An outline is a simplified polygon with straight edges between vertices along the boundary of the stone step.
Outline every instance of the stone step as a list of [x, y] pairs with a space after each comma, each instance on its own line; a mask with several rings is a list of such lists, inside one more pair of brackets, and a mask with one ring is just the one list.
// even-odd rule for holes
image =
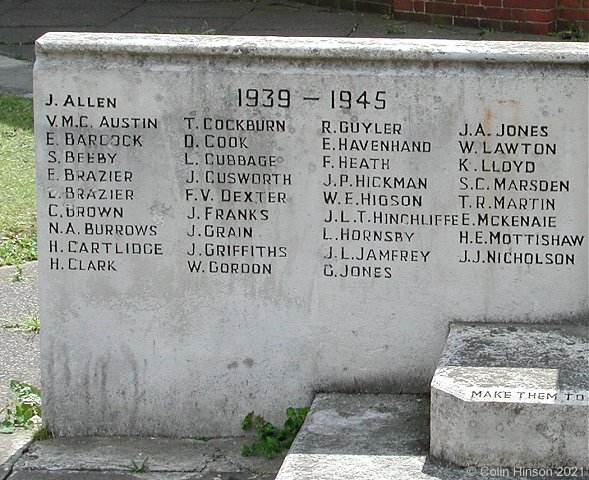
[[[487, 480], [492, 476], [497, 476], [504, 480], [522, 479], [522, 475], [514, 475], [510, 469], [493, 470], [474, 467], [464, 468], [429, 457], [429, 419], [430, 405], [428, 396], [414, 395], [318, 394], [315, 398], [306, 420], [290, 450], [277, 476], [277, 480], [390, 480]], [[557, 478], [535, 475], [537, 479]], [[579, 475], [575, 480], [588, 478]]]
[[431, 398], [431, 455], [464, 466], [513, 466], [543, 469], [547, 467], [581, 469], [587, 474], [589, 467], [589, 451], [588, 420], [589, 352], [586, 326], [474, 325], [456, 324], [451, 326], [446, 346], [432, 381]]

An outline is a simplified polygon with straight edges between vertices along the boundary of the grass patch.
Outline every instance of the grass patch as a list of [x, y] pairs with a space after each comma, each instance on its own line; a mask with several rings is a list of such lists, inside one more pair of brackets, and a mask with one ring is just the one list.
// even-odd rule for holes
[[0, 191], [2, 195], [0, 203], [0, 266], [9, 265], [21, 265], [24, 261], [37, 260], [35, 189], [35, 167], [32, 100], [18, 97], [13, 95], [0, 93]]

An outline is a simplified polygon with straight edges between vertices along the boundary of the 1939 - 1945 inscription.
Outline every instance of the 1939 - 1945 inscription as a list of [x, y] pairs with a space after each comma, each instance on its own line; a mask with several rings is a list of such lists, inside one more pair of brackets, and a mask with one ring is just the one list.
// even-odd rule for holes
[[[389, 90], [308, 90], [303, 87], [264, 88], [238, 85], [226, 100], [233, 117], [179, 110], [176, 118], [143, 115], [140, 109], [129, 115], [130, 103], [99, 91], [81, 95], [64, 92], [50, 92], [45, 101], [46, 176], [49, 183], [49, 202], [50, 253], [65, 253], [66, 257], [48, 259], [53, 270], [117, 271], [120, 255], [165, 255], [167, 247], [158, 241], [157, 225], [141, 225], [125, 214], [127, 205], [150, 193], [136, 191], [133, 180], [142, 173], [140, 165], [131, 166], [125, 157], [128, 150], [156, 148], [165, 127], [168, 141], [182, 150], [176, 161], [186, 167], [181, 201], [185, 204], [186, 266], [188, 272], [202, 274], [273, 275], [290, 252], [286, 244], [269, 244], [256, 230], [259, 224], [274, 222], [304, 183], [316, 182], [316, 202], [323, 214], [311, 221], [321, 226], [322, 269], [324, 277], [392, 279], [398, 263], [426, 264], [439, 255], [450, 263], [556, 266], [578, 264], [578, 255], [586, 239], [583, 231], [563, 232], [559, 224], [564, 213], [557, 204], [575, 188], [575, 178], [551, 175], [550, 162], [559, 162], [559, 139], [552, 135], [550, 125], [523, 118], [520, 124], [507, 123], [498, 118], [493, 127], [484, 125], [482, 117], [456, 118], [447, 134], [456, 133], [443, 144], [421, 131], [413, 132], [403, 113], [392, 107]], [[313, 149], [318, 170], [307, 180], [294, 173], [297, 152], [276, 153], [276, 149], [254, 145], [254, 139], [272, 137], [277, 144], [291, 132], [305, 129], [315, 132]], [[422, 242], [432, 229], [454, 229], [453, 255]], [[442, 180], [413, 165], [426, 165], [450, 150], [454, 159], [445, 167], [449, 175]], [[431, 191], [445, 189], [450, 200], [443, 209], [433, 203]], [[315, 111], [312, 119], [300, 118], [295, 114], [302, 109]], [[289, 111], [285, 118], [275, 118], [275, 110]], [[82, 237], [67, 241], [63, 238], [73, 233]]]

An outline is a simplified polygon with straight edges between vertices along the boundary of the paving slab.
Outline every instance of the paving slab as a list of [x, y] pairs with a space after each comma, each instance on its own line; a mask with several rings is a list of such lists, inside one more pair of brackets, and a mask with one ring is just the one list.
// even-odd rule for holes
[[140, 480], [273, 480], [276, 476], [263, 474], [221, 473], [187, 474], [167, 472], [163, 473], [152, 473], [154, 472], [140, 473], [106, 472], [74, 471], [44, 472], [23, 471], [19, 471], [10, 476], [8, 480], [129, 480], [133, 479]]
[[0, 328], [0, 410], [5, 406], [10, 397], [9, 384], [10, 380], [16, 380], [28, 383], [38, 387], [40, 386], [39, 338], [38, 334], [23, 332], [14, 329]]
[[[274, 478], [282, 462], [284, 455], [269, 460], [263, 457], [242, 457], [241, 452], [242, 446], [252, 440], [248, 437], [217, 438], [206, 440], [156, 438], [88, 437], [86, 438], [55, 438], [35, 443], [30, 448], [15, 464], [10, 480], [22, 478], [40, 479], [51, 478], [91, 478], [76, 475], [90, 472], [97, 478], [135, 478], [130, 471], [134, 464], [140, 466], [145, 463], [149, 470], [149, 475], [142, 474], [140, 478], [205, 479], [263, 480]], [[51, 476], [48, 472], [60, 472], [65, 476]]]
[[[19, 67], [26, 66], [31, 69], [31, 75], [32, 73], [32, 67], [35, 57], [34, 44], [30, 43], [17, 43], [13, 44], [4, 44], [0, 45], [0, 64], [2, 64], [5, 59], [11, 59], [22, 63], [14, 66]], [[22, 61], [29, 62], [23, 65]], [[4, 77], [2, 82], [4, 84]], [[13, 66], [8, 68], [14, 68]], [[22, 76], [21, 81], [22, 83]]]
[[144, 3], [128, 13], [125, 17], [130, 18], [183, 18], [181, 19], [206, 17], [211, 18], [239, 18], [255, 9], [260, 4], [252, 2], [228, 2], [224, 1], [214, 2], [189, 2], [168, 1], [164, 2], [152, 2]]
[[[38, 334], [23, 332], [13, 328], [7, 328], [20, 322], [26, 315], [38, 315], [38, 287], [37, 262], [31, 262], [23, 265], [22, 281], [13, 281], [16, 271], [16, 267], [0, 267], [0, 409], [4, 406], [9, 398], [9, 381], [14, 379], [40, 386], [39, 338]], [[0, 57], [0, 73], [2, 70], [2, 57]]]
[[8, 93], [11, 93], [22, 96], [32, 97], [32, 91], [33, 83], [32, 79], [33, 63], [28, 61], [19, 60], [20, 63], [16, 64], [10, 62], [10, 65], [5, 65], [6, 61], [10, 61], [15, 59], [7, 57], [0, 56], [0, 91]]
[[290, 2], [280, 2], [282, 3], [261, 4], [252, 13], [237, 20], [226, 33], [238, 35], [242, 34], [257, 35], [261, 32], [281, 32], [280, 35], [306, 36], [324, 36], [347, 37], [362, 20], [363, 14], [345, 11], [337, 12], [332, 12], [324, 8], [304, 6]]
[[257, 4], [249, 2], [192, 2], [188, 5], [184, 2], [165, 2], [161, 3], [147, 3], [142, 5], [101, 29], [106, 32], [135, 32], [200, 34], [208, 32], [223, 33], [240, 18], [254, 10]]
[[140, 33], [173, 34], [221, 34], [235, 23], [235, 19], [219, 17], [192, 17], [183, 19], [173, 18], [140, 18], [136, 19], [124, 17], [116, 21], [101, 29], [101, 31], [111, 33], [127, 32]]
[[0, 480], [3, 480], [11, 474], [14, 463], [17, 461], [20, 455], [30, 442], [32, 435], [32, 431], [28, 430], [19, 430], [11, 434], [0, 434]]
[[456, 325], [451, 326], [448, 340], [432, 381], [431, 454], [462, 465], [518, 465], [531, 468], [555, 467], [589, 469], [589, 435], [588, 430], [589, 408], [589, 349], [587, 325]]
[[[10, 266], [0, 267], [0, 325], [13, 324], [25, 316], [38, 314], [39, 309], [38, 300], [38, 275], [37, 262], [29, 262], [23, 265], [22, 274], [22, 280], [18, 281], [14, 281], [15, 275], [17, 271], [14, 266]], [[0, 72], [2, 72], [3, 64], [5, 61], [7, 65], [21, 64], [24, 62], [5, 58], [7, 57], [0, 57]]]
[[449, 28], [444, 26], [440, 26], [396, 20], [383, 16], [370, 15], [365, 17], [355, 30], [351, 33], [350, 37], [359, 38], [423, 38], [440, 39], [463, 40], [480, 40], [480, 32], [476, 29], [461, 27], [455, 27]]
[[[85, 0], [70, 0], [66, 2], [62, 0], [27, 0], [2, 11], [1, 25], [5, 27], [46, 26], [46, 27], [67, 26], [78, 27], [83, 26], [104, 25], [142, 4], [145, 0], [102, 0], [98, 2], [89, 2]], [[75, 15], [70, 14], [75, 11]]]

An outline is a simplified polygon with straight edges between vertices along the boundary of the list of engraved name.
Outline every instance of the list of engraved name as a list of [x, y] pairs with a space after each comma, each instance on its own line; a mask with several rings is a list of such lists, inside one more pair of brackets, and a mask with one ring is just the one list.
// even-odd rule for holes
[[[276, 275], [294, 254], [287, 232], [272, 227], [286, 218], [296, 199], [309, 194], [317, 208], [308, 214], [309, 228], [318, 235], [303, 255], [314, 256], [324, 279], [363, 278], [386, 282], [401, 268], [426, 268], [436, 260], [475, 268], [497, 263], [506, 268], [576, 266], [585, 243], [584, 233], [563, 227], [567, 213], [563, 199], [577, 188], [576, 179], [550, 173], [550, 163], [561, 162], [561, 141], [550, 124], [524, 119], [519, 123], [496, 121], [491, 125], [482, 117], [457, 118], [444, 142], [423, 129], [414, 129], [402, 113], [391, 108], [390, 92], [383, 90], [337, 89], [321, 92], [292, 88], [236, 88], [223, 111], [212, 113], [188, 102], [172, 116], [144, 115], [138, 103], [115, 96], [50, 92], [43, 102], [43, 156], [40, 167], [47, 189], [48, 243], [46, 260], [51, 271], [120, 273], [125, 267], [122, 258], [172, 256], [181, 261], [185, 271], [195, 275]], [[137, 214], [133, 204], [155, 202], [143, 161], [147, 152], [159, 149], [164, 141], [169, 144], [181, 199], [169, 206], [182, 220], [181, 247], [162, 240], [163, 226], [148, 213]], [[298, 150], [276, 148], [294, 135], [308, 140], [314, 171], [301, 170]], [[442, 233], [451, 239], [451, 248], [438, 248], [431, 239]], [[151, 183], [171, 181], [164, 173]], [[298, 112], [314, 112], [307, 118]]]

